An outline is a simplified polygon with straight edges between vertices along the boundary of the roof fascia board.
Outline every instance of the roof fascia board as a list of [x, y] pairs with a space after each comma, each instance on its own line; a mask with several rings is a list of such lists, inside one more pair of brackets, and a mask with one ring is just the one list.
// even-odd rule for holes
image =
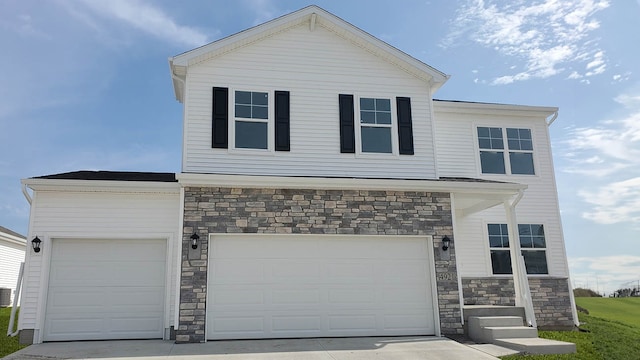
[[176, 56], [169, 59], [173, 74], [178, 75], [178, 68], [186, 67], [208, 59], [214, 56], [219, 52], [231, 51], [237, 47], [265, 38], [291, 27], [311, 21], [311, 16], [316, 15], [316, 25], [322, 25], [339, 35], [365, 48], [373, 54], [383, 58], [413, 75], [428, 82], [434, 92], [448, 80], [449, 76], [366, 32], [359, 28], [319, 7], [313, 5], [253, 27]]
[[[428, 74], [428, 79], [423, 76], [418, 77], [429, 80], [434, 86], [438, 84], [436, 88], [438, 88], [448, 80], [450, 76], [421, 61], [389, 44], [381, 40], [367, 32], [335, 15], [320, 8], [316, 8], [323, 14], [316, 22], [329, 27], [333, 32], [337, 28], [351, 35], [349, 40], [365, 46], [366, 48], [373, 49], [372, 53], [381, 56], [380, 52], [388, 54], [405, 63], [415, 70], [410, 72], [415, 74], [416, 70], [422, 73]], [[394, 65], [405, 68], [402, 64], [392, 61]]]
[[156, 193], [179, 193], [180, 185], [176, 182], [128, 181], [92, 180], [54, 179], [32, 179], [22, 179], [20, 182], [35, 191], [75, 191], [98, 192], [115, 192]]
[[540, 116], [547, 117], [559, 111], [557, 107], [547, 107], [505, 104], [480, 103], [448, 101], [436, 100], [438, 101], [433, 101], [435, 112], [448, 113], [471, 113], [476, 114], [480, 113], [491, 114], [517, 115], [522, 116]]
[[472, 194], [483, 194], [512, 195], [527, 188], [525, 184], [448, 181], [422, 180], [381, 179], [343, 178], [304, 177], [261, 176], [239, 175], [204, 174], [180, 173], [175, 176], [183, 187], [196, 186], [240, 188], [263, 188], [296, 189], [350, 190], [378, 190], [411, 191], [449, 192]]
[[283, 30], [297, 25], [306, 22], [308, 17], [318, 8], [314, 6], [310, 6], [297, 11], [282, 16], [262, 24], [254, 26], [197, 48], [178, 55], [170, 59], [174, 66], [183, 66], [187, 67], [201, 61], [205, 57], [210, 53], [218, 51], [227, 47], [232, 47], [238, 43], [250, 43], [270, 36]]
[[0, 241], [4, 241], [10, 243], [23, 246], [26, 246], [26, 239], [14, 236], [13, 235], [2, 232], [0, 232]]

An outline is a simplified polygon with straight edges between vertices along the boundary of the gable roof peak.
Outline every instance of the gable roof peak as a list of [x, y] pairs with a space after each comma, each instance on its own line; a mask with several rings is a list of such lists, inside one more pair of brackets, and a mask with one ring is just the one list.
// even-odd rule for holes
[[220, 39], [170, 58], [169, 63], [176, 99], [182, 103], [184, 96], [184, 84], [188, 67], [202, 62], [245, 45], [255, 42], [292, 27], [308, 23], [312, 32], [315, 26], [320, 25], [355, 44], [364, 48], [374, 55], [382, 58], [428, 83], [433, 93], [448, 80], [449, 76], [442, 72], [419, 60], [316, 5], [310, 5], [301, 9]]

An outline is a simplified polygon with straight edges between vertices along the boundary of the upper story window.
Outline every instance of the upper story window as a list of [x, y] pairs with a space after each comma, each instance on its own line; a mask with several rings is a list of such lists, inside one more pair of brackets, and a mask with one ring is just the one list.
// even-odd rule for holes
[[[518, 224], [518, 231], [520, 239], [520, 245], [524, 261], [527, 274], [548, 274], [548, 270], [546, 254], [546, 242], [543, 225], [539, 224]], [[493, 274], [512, 274], [511, 261], [509, 245], [509, 238], [507, 224], [488, 224], [489, 243]]]
[[391, 103], [390, 99], [360, 98], [360, 127], [361, 151], [364, 153], [392, 153], [392, 118]]
[[[482, 173], [487, 174], [504, 174], [533, 175], [535, 174], [533, 158], [533, 143], [530, 129], [514, 128], [484, 127], [478, 127], [477, 131]], [[508, 161], [505, 161], [505, 154], [508, 154]], [[505, 137], [507, 140], [505, 148]]]
[[250, 149], [284, 151], [290, 151], [290, 91], [277, 90], [268, 92], [231, 90], [226, 87], [212, 87], [212, 134], [211, 147], [215, 149], [228, 149], [229, 147], [239, 149]]
[[235, 107], [234, 111], [235, 117], [234, 125], [235, 141], [235, 148], [256, 149], [268, 149], [269, 145], [268, 141], [269, 137], [269, 94], [265, 92], [235, 91], [234, 102]]

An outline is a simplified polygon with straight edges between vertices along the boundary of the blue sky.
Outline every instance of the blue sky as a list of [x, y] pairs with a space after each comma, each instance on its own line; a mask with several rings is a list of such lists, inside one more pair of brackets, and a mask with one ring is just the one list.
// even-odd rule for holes
[[[626, 283], [640, 279], [640, 48], [636, 45], [639, 32], [640, 0], [626, 1], [600, 0], [477, 0], [433, 1], [317, 0], [315, 4], [453, 77], [437, 92], [436, 98], [560, 107], [560, 115], [550, 129], [566, 244], [574, 285], [591, 287], [609, 293]], [[174, 99], [167, 58], [313, 3], [293, 0], [184, 1], [119, 0], [99, 1], [67, 0], [4, 0], [0, 8], [0, 66], [4, 69], [0, 91], [0, 225], [27, 234], [29, 207], [20, 190], [21, 178], [83, 169], [180, 172], [182, 106]]]

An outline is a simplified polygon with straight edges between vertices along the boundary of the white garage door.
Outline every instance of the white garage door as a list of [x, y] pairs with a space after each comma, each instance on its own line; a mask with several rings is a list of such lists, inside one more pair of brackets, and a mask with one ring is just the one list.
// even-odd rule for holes
[[44, 341], [114, 339], [155, 338], [163, 338], [163, 328], [165, 285], [165, 264], [166, 242], [161, 240], [77, 240], [54, 239], [51, 260], [51, 266], [44, 331]]
[[435, 331], [431, 284], [432, 270], [428, 255], [428, 241], [424, 238], [368, 236], [292, 236], [239, 235], [212, 237], [209, 256], [207, 338], [216, 339], [402, 335], [433, 335]]

